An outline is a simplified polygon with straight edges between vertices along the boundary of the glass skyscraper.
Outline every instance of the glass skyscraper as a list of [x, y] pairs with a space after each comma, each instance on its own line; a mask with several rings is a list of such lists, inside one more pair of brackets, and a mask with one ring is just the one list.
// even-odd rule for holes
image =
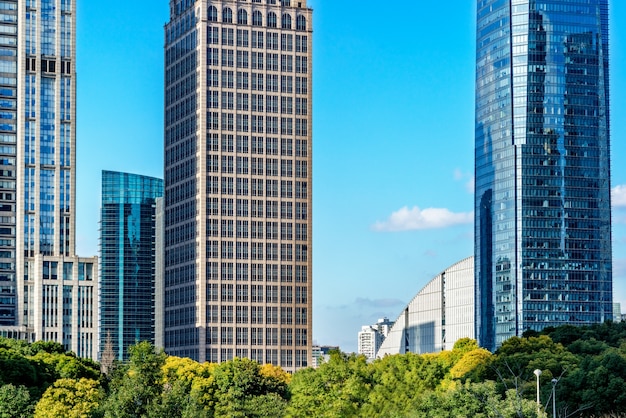
[[165, 28], [165, 268], [165, 349], [169, 354], [189, 357], [202, 361], [218, 362], [244, 357], [281, 366], [289, 371], [308, 366], [311, 356], [312, 231], [312, 12], [305, 1], [275, 0], [170, 0], [170, 21]]
[[104, 347], [109, 337], [116, 359], [127, 360], [129, 356], [128, 347], [140, 341], [155, 342], [155, 264], [157, 260], [156, 247], [156, 199], [163, 196], [163, 180], [150, 177], [126, 173], [102, 171], [102, 193], [100, 255], [100, 346]]
[[611, 241], [609, 77], [608, 0], [478, 0], [477, 5], [476, 111], [475, 261], [477, 338], [482, 346], [493, 350], [509, 337], [519, 335], [525, 331], [566, 324], [580, 325], [602, 322], [612, 318], [612, 264]]
[[76, 50], [75, 45], [76, 5], [74, 0], [2, 0], [0, 4], [0, 290], [0, 335], [18, 338], [57, 341], [81, 356], [97, 358], [97, 258], [79, 258], [75, 255], [76, 125]]

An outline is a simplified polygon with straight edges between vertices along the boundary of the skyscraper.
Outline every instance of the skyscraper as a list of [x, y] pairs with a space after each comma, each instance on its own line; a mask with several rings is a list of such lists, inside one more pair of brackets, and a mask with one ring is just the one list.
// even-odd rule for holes
[[167, 353], [203, 361], [220, 362], [236, 357], [248, 357], [263, 363], [277, 364], [290, 371], [309, 365], [311, 353], [312, 239], [311, 235], [312, 123], [312, 30], [312, 10], [306, 7], [306, 1], [272, 0], [170, 0], [171, 18], [165, 29], [165, 346]]
[[120, 360], [127, 360], [129, 356], [128, 347], [140, 341], [149, 341], [155, 344], [155, 269], [157, 260], [156, 245], [156, 199], [163, 196], [163, 180], [155, 178], [133, 174], [108, 171], [102, 171], [102, 193], [100, 255], [100, 346], [104, 347], [106, 340], [110, 339], [116, 358]]
[[24, 339], [57, 341], [81, 356], [97, 358], [97, 258], [78, 258], [75, 254], [76, 133], [75, 129], [76, 109], [75, 37], [76, 19], [75, 1], [70, 0], [9, 0], [1, 2], [0, 73], [0, 175], [0, 328], [0, 335]]
[[475, 257], [477, 337], [481, 345], [493, 350], [508, 338], [526, 331], [565, 324], [581, 325], [602, 322], [612, 318], [612, 265], [611, 242], [609, 78], [608, 0], [479, 0], [477, 10], [476, 129]]

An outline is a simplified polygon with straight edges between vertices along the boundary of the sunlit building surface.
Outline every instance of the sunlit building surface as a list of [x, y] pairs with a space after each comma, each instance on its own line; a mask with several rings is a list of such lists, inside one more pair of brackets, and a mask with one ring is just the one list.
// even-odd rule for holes
[[76, 5], [74, 0], [7, 0], [1, 2], [0, 13], [0, 115], [0, 244], [0, 335], [29, 340], [56, 341], [83, 357], [97, 358], [97, 288], [97, 258], [78, 258], [75, 253], [76, 127], [76, 50], [75, 45]]
[[435, 277], [422, 289], [416, 295], [400, 314], [377, 352], [376, 357], [395, 354], [414, 353], [420, 354], [437, 352], [452, 349], [456, 341], [462, 338], [474, 338], [474, 262], [473, 257], [469, 257], [451, 266]]
[[308, 366], [311, 360], [312, 230], [312, 11], [304, 1], [274, 0], [170, 0], [170, 19], [165, 28], [165, 190], [164, 345], [168, 353], [201, 361], [220, 362], [242, 357], [281, 366], [290, 372]]
[[612, 268], [611, 235], [608, 0], [479, 0], [477, 10], [476, 106], [475, 254], [477, 339], [482, 346], [493, 350], [509, 337], [521, 335], [525, 330], [539, 331], [548, 326], [593, 324], [612, 319]]

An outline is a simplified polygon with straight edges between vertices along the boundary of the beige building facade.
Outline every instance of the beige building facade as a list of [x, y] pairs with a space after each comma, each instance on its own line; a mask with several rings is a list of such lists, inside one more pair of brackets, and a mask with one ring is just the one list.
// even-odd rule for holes
[[312, 11], [304, 1], [274, 0], [177, 0], [171, 0], [171, 21], [165, 26], [165, 102], [164, 303], [164, 346], [169, 354], [190, 357], [200, 361], [222, 362], [238, 356], [281, 366], [291, 372], [311, 363], [312, 230]]

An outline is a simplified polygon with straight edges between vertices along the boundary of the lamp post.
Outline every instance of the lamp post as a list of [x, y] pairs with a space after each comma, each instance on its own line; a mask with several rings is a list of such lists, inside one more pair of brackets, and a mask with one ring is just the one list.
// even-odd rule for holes
[[537, 394], [536, 399], [538, 407], [540, 406], [540, 381], [539, 379], [542, 373], [542, 371], [538, 369], [535, 369], [534, 372], [535, 376], [536, 374], [537, 381], [536, 388]]
[[552, 393], [553, 413], [553, 418], [556, 418], [556, 393], [555, 389], [558, 382], [558, 380], [554, 378], [551, 380], [552, 386]]

